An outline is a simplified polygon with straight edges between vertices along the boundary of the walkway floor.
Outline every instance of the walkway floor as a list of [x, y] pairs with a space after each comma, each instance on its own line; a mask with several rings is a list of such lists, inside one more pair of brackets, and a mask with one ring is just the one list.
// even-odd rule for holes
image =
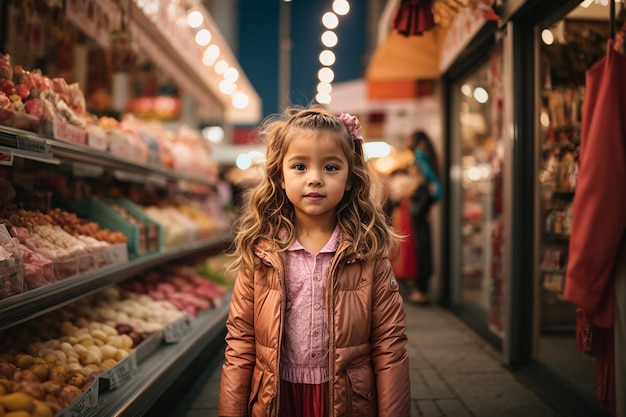
[[[413, 404], [412, 417], [551, 417], [560, 417], [540, 397], [515, 378], [513, 374], [500, 363], [498, 353], [448, 310], [436, 306], [419, 307], [407, 303], [409, 350], [411, 361], [411, 387]], [[216, 417], [219, 386], [221, 359], [216, 358], [181, 401], [172, 417]]]

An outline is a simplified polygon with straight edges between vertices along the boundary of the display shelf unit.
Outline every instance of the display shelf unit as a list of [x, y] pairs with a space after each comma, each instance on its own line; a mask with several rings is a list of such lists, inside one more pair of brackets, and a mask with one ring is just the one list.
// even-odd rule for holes
[[218, 337], [223, 337], [225, 330], [224, 324], [228, 311], [229, 297], [221, 306], [200, 315], [191, 322], [190, 330], [179, 342], [172, 344], [164, 344], [142, 362], [133, 378], [114, 390], [99, 393], [98, 405], [95, 415], [110, 416], [137, 416], [142, 415], [154, 405], [166, 391], [194, 362], [195, 358], [205, 351]]
[[[154, 405], [171, 386], [189, 370], [195, 360], [202, 357], [222, 339], [225, 331], [224, 322], [227, 314], [230, 294], [222, 304], [204, 312], [191, 321], [189, 331], [176, 343], [163, 343], [140, 363], [135, 374], [121, 386], [113, 390], [100, 392], [96, 410], [87, 410], [85, 415], [128, 416], [142, 415]], [[233, 237], [231, 230], [224, 230], [205, 239], [136, 258], [124, 263], [112, 265], [5, 298], [0, 300], [0, 331], [40, 316], [154, 268], [195, 255], [215, 255], [221, 253], [231, 244]], [[53, 165], [65, 163], [82, 163], [113, 172], [141, 176], [148, 180], [155, 178], [161, 182], [175, 182], [180, 181], [212, 186], [212, 180], [182, 173], [160, 165], [139, 163], [84, 145], [65, 142], [41, 135], [0, 125], [0, 153], [11, 153], [13, 157], [29, 159]], [[77, 415], [65, 409], [60, 415]]]
[[154, 178], [158, 177], [168, 180], [184, 180], [195, 183], [207, 185], [214, 185], [213, 179], [191, 175], [171, 169], [161, 165], [135, 162], [129, 159], [114, 155], [107, 151], [96, 149], [87, 145], [70, 143], [29, 132], [5, 126], [0, 125], [0, 146], [13, 152], [16, 156], [59, 165], [60, 160], [83, 163], [95, 166]]
[[226, 247], [232, 239], [232, 232], [224, 232], [204, 240], [192, 243], [179, 248], [156, 253], [132, 260], [127, 263], [108, 266], [89, 273], [66, 279], [47, 286], [38, 288], [0, 300], [0, 329], [4, 329], [39, 316], [83, 297], [100, 291], [109, 286], [127, 279], [157, 266], [198, 253], [217, 253]]

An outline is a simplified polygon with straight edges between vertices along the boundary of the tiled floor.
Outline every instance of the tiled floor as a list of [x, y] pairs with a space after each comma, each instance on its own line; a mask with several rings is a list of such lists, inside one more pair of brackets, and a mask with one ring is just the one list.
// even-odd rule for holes
[[[540, 397], [515, 378], [509, 370], [501, 365], [498, 353], [481, 339], [448, 310], [438, 307], [418, 307], [407, 303], [407, 331], [409, 338], [408, 348], [411, 360], [411, 394], [413, 402], [412, 417], [530, 417], [560, 417]], [[217, 417], [217, 401], [222, 357], [217, 355], [189, 390], [176, 409], [172, 417]]]

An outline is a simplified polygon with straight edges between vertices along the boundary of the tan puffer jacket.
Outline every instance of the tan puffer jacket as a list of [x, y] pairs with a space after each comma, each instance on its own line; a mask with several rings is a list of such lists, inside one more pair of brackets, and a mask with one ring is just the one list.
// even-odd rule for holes
[[[406, 349], [407, 339], [405, 331], [406, 318], [396, 279], [388, 259], [367, 263], [356, 254], [346, 255], [345, 245], [341, 245], [329, 268], [328, 283], [332, 282], [332, 291], [327, 291], [326, 301], [329, 306], [330, 374], [333, 380], [329, 394], [330, 410], [329, 417], [410, 417], [409, 359]], [[222, 371], [218, 410], [218, 416], [278, 417], [279, 413], [279, 368], [285, 306], [284, 291], [284, 255], [257, 249], [259, 260], [254, 276], [238, 275], [233, 291], [227, 323], [225, 359]]]

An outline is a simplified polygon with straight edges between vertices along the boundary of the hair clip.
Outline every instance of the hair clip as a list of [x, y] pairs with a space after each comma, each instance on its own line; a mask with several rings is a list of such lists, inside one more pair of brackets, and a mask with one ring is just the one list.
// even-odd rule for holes
[[361, 132], [361, 127], [358, 118], [347, 113], [342, 113], [339, 117], [344, 124], [346, 126], [354, 141], [359, 141], [361, 142], [365, 140], [361, 135], [360, 130]]

